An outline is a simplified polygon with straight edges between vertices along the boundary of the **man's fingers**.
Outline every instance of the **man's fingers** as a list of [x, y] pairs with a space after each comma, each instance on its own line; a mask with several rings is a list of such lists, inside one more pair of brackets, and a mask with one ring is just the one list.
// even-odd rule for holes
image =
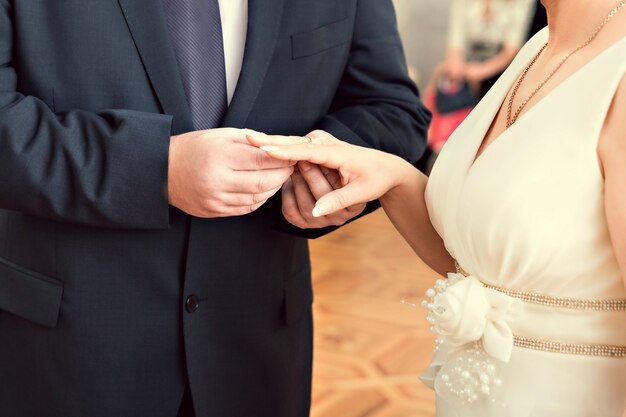
[[283, 167], [283, 168], [260, 170], [262, 171], [233, 171], [233, 175], [225, 186], [225, 191], [232, 193], [253, 194], [261, 194], [277, 188], [283, 185], [289, 178], [293, 172], [293, 167]]
[[[302, 178], [306, 181], [306, 185], [302, 184], [303, 187], [308, 186], [310, 193], [317, 200], [336, 189], [342, 188], [342, 180], [337, 170], [329, 170], [303, 161], [298, 163], [298, 168]], [[327, 216], [335, 224], [342, 224], [346, 221], [365, 210], [366, 203], [360, 203], [358, 204], [349, 206], [345, 208], [345, 213], [340, 210]], [[307, 200], [307, 204], [300, 208], [305, 218], [310, 217], [315, 200]], [[297, 183], [293, 185], [297, 187]]]
[[328, 182], [331, 186], [334, 189], [338, 189], [342, 187], [343, 183], [340, 175], [338, 171], [333, 169], [330, 170], [324, 167], [321, 167], [321, 170], [324, 174]]
[[262, 206], [266, 202], [261, 202], [256, 204], [248, 206], [243, 206], [231, 207], [226, 210], [222, 213], [221, 213], [216, 217], [223, 217], [240, 216], [252, 213]]
[[264, 203], [266, 201], [279, 191], [282, 187], [282, 184], [272, 189], [261, 193], [252, 194], [246, 193], [228, 193], [224, 194], [221, 198], [221, 202], [225, 205], [230, 207], [253, 206], [260, 203]]
[[[343, 187], [341, 176], [337, 170], [330, 170], [324, 167], [321, 167], [320, 172], [322, 172], [326, 180], [326, 183], [330, 185], [331, 188], [325, 190], [325, 192], [319, 196], [314, 194], [318, 200], [328, 193], [334, 190], [339, 189]], [[345, 208], [347, 215], [344, 221], [349, 219], [361, 213], [366, 207], [366, 203], [360, 203]], [[303, 170], [299, 164], [299, 168], [302, 173]], [[302, 165], [302, 162], [298, 163]], [[311, 186], [311, 183], [308, 184]]]
[[282, 212], [286, 220], [297, 227], [306, 228], [307, 222], [303, 217], [298, 206], [294, 189], [293, 181], [290, 178], [284, 185], [282, 189]]
[[304, 219], [311, 219], [311, 212], [316, 203], [317, 200], [311, 191], [304, 177], [300, 172], [296, 171], [291, 177], [291, 179], [296, 199], [296, 203], [301, 214]]
[[334, 189], [322, 171], [319, 166], [310, 163], [305, 161], [298, 162], [298, 169], [307, 185], [313, 197], [317, 200]]
[[291, 178], [283, 187], [282, 194], [283, 214], [286, 220], [294, 225], [303, 229], [310, 228], [316, 228], [330, 226], [338, 226], [344, 224], [348, 220], [356, 216], [363, 210], [364, 206], [360, 207], [358, 211], [346, 210], [339, 210], [326, 216], [314, 217], [312, 212], [315, 204], [315, 200], [306, 183], [300, 174], [296, 173]]
[[288, 160], [275, 159], [259, 148], [246, 144], [237, 145], [237, 150], [228, 156], [230, 160], [229, 165], [233, 170], [240, 171], [255, 171], [260, 170], [281, 168], [283, 167], [292, 166], [296, 163]]

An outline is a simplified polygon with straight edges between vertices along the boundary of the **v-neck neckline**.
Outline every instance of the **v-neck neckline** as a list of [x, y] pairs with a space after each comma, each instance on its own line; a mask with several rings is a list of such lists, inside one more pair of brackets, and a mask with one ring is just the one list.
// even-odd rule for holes
[[[547, 94], [542, 97], [524, 112], [520, 115], [515, 123], [498, 134], [483, 150], [478, 156], [478, 154], [485, 140], [488, 133], [505, 103], [511, 88], [518, 79], [527, 64], [520, 68], [514, 75], [511, 84], [507, 84], [508, 88], [503, 89], [504, 97], [500, 94], [492, 99], [494, 102], [489, 109], [490, 118], [485, 122], [487, 126], [481, 126], [482, 133], [479, 141], [472, 154], [471, 162], [467, 171], [468, 173], [473, 170], [477, 163], [484, 159], [485, 154], [489, 153], [492, 146], [503, 139], [512, 131], [525, 122], [529, 115], [533, 113], [536, 107], [539, 107], [555, 93], [563, 88], [582, 73], [584, 73], [588, 68], [602, 57], [626, 40], [625, 36], [612, 44], [597, 54], [550, 90]], [[536, 51], [531, 57], [535, 55]]]

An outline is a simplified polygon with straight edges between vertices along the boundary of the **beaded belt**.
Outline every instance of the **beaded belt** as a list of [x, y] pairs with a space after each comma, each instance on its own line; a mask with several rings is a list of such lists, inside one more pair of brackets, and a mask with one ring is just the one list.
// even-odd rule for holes
[[[482, 282], [485, 287], [498, 291], [511, 297], [519, 299], [525, 302], [545, 306], [568, 309], [600, 311], [626, 311], [626, 300], [622, 299], [590, 300], [551, 296], [535, 293], [509, 289], [496, 286]], [[521, 336], [514, 336], [514, 346], [523, 348], [556, 353], [589, 356], [616, 357], [626, 357], [626, 346], [600, 345], [576, 344], [564, 343], [534, 339]], [[470, 275], [457, 263], [455, 263], [457, 272], [467, 277]]]

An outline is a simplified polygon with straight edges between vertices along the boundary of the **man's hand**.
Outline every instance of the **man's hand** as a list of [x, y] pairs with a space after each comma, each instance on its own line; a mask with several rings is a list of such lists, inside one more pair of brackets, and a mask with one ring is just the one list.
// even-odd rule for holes
[[244, 215], [256, 210], [280, 189], [294, 171], [292, 162], [273, 159], [264, 152], [249, 144], [246, 139], [246, 131], [238, 129], [224, 128], [192, 132], [172, 137], [170, 143], [168, 178], [168, 198], [170, 204], [193, 216], [207, 218]]
[[[342, 187], [343, 185], [338, 171], [302, 161], [297, 164], [298, 168], [292, 175], [290, 180], [285, 183], [282, 190], [282, 212], [287, 221], [300, 228], [320, 228], [330, 226], [340, 226], [363, 212], [367, 204], [357, 204], [325, 216], [313, 217], [312, 212], [318, 199], [334, 190]], [[312, 139], [331, 138], [331, 134], [321, 131], [314, 131], [307, 136]]]

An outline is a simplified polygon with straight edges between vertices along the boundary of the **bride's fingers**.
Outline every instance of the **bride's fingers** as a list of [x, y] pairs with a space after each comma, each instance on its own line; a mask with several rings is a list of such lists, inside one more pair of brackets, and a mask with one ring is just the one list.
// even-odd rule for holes
[[252, 145], [257, 147], [268, 146], [277, 146], [295, 144], [306, 143], [310, 141], [305, 137], [293, 136], [271, 135], [262, 134], [255, 132], [249, 131], [246, 135], [247, 141]]
[[278, 159], [284, 160], [305, 161], [324, 166], [331, 169], [338, 169], [350, 156], [346, 149], [342, 147], [325, 145], [326, 144], [317, 144], [306, 142], [306, 143], [286, 145], [266, 145], [259, 147], [272, 157]]

